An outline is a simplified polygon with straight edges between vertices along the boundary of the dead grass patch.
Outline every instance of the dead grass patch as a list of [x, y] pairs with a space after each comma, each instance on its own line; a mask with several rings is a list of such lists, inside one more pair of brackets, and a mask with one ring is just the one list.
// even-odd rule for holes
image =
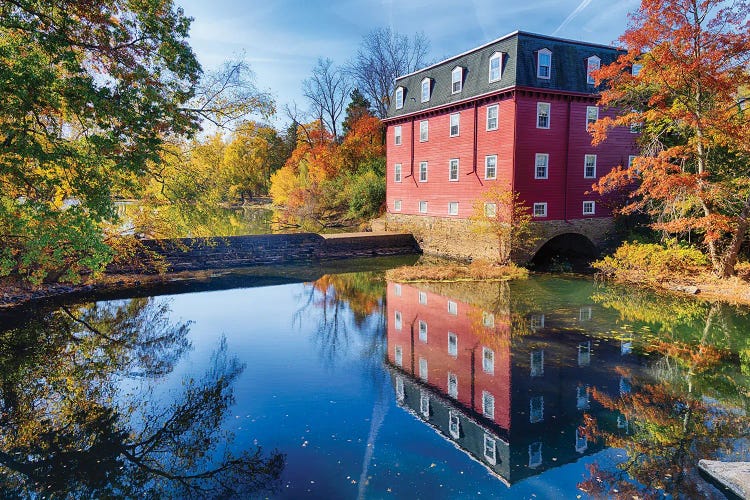
[[412, 266], [404, 266], [386, 271], [386, 279], [390, 281], [405, 282], [448, 282], [471, 281], [502, 281], [527, 278], [529, 273], [527, 269], [519, 267], [513, 264], [505, 265], [496, 265], [483, 261], [476, 261], [468, 265], [460, 264], [432, 264]]

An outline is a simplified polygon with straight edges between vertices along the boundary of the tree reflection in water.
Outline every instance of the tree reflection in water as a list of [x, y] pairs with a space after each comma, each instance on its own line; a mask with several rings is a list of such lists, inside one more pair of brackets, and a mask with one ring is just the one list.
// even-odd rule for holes
[[245, 367], [227, 352], [227, 345], [223, 338], [212, 356], [209, 368], [201, 377], [184, 379], [180, 392], [168, 403], [155, 402], [152, 391], [144, 390], [137, 396], [125, 393], [124, 386], [149, 386], [172, 371], [177, 361], [191, 348], [187, 338], [190, 323], [171, 323], [168, 304], [149, 298], [59, 308], [39, 313], [36, 318], [22, 326], [0, 332], [0, 491], [3, 497], [66, 496], [72, 497], [121, 498], [227, 497], [276, 487], [286, 459], [277, 452], [265, 456], [259, 448], [236, 455], [228, 451], [231, 438], [220, 427], [234, 401], [233, 384]]
[[641, 326], [642, 337], [634, 346], [652, 360], [648, 368], [635, 373], [620, 373], [627, 382], [616, 399], [594, 390], [593, 397], [620, 416], [616, 425], [601, 421], [591, 432], [604, 438], [607, 446], [625, 449], [628, 458], [615, 469], [594, 464], [590, 468], [590, 477], [578, 485], [581, 489], [594, 495], [612, 498], [657, 498], [666, 494], [679, 498], [700, 498], [713, 495], [695, 469], [699, 459], [747, 460], [745, 447], [749, 436], [747, 361], [744, 354], [750, 341], [738, 319], [741, 313], [727, 305], [660, 297], [640, 292], [607, 288], [593, 297], [597, 302], [618, 312], [623, 323]]

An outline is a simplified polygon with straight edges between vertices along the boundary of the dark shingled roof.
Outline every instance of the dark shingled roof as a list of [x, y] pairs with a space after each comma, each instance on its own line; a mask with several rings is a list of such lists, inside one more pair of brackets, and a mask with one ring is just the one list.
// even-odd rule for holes
[[[602, 66], [612, 63], [622, 51], [614, 47], [568, 40], [522, 32], [515, 32], [494, 41], [415, 72], [396, 79], [396, 88], [404, 87], [404, 106], [400, 109], [395, 108], [395, 94], [391, 99], [391, 104], [388, 111], [388, 119], [423, 111], [512, 87], [527, 87], [579, 93], [596, 93], [596, 88], [586, 82], [587, 58], [595, 55], [600, 57]], [[537, 78], [537, 51], [546, 48], [552, 52], [551, 78], [547, 79]], [[496, 52], [503, 53], [501, 80], [489, 83], [489, 59]], [[463, 87], [461, 93], [451, 94], [451, 72], [457, 66], [463, 67]], [[424, 78], [432, 79], [431, 96], [428, 102], [421, 103], [421, 83]]]

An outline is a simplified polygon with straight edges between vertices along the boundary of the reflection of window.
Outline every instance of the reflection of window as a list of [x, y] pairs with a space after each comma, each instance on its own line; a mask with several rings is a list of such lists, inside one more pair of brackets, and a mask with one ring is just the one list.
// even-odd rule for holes
[[621, 355], [627, 355], [631, 353], [632, 353], [632, 334], [628, 334], [621, 339]]
[[448, 335], [448, 353], [452, 356], [456, 357], [457, 355], [458, 350], [457, 345], [457, 336], [455, 333], [449, 332]]
[[482, 354], [482, 365], [484, 373], [494, 374], [494, 351], [486, 347], [483, 347]]
[[447, 387], [449, 396], [456, 398], [458, 397], [458, 387], [457, 376], [455, 373], [449, 372], [448, 377]]
[[531, 366], [530, 371], [530, 377], [538, 377], [543, 376], [544, 372], [544, 350], [533, 350], [530, 355], [530, 362]]
[[427, 293], [423, 291], [421, 291], [418, 293], [418, 297], [419, 303], [424, 305], [427, 304]]
[[535, 396], [530, 398], [530, 410], [529, 419], [530, 423], [535, 423], [543, 421], [544, 417], [544, 403], [543, 396]]
[[453, 315], [457, 315], [457, 303], [454, 301], [449, 300], [447, 303], [448, 311], [449, 314]]
[[589, 401], [590, 403], [589, 394], [589, 390], [588, 386], [579, 385], [576, 389], [576, 406], [578, 410], [585, 410], [589, 408]]
[[585, 307], [581, 307], [579, 310], [579, 321], [588, 321], [592, 319], [592, 308], [591, 306], [587, 306]]
[[576, 433], [575, 450], [579, 453], [583, 453], [587, 448], [587, 439], [586, 435], [582, 431], [580, 427], [576, 429]]
[[496, 464], [496, 458], [497, 454], [496, 445], [496, 440], [486, 433], [484, 436], [484, 456], [487, 461], [492, 464]]
[[482, 391], [482, 412], [484, 416], [494, 421], [495, 400], [493, 395], [486, 391]]
[[536, 442], [529, 445], [528, 451], [529, 457], [529, 461], [528, 466], [531, 468], [537, 467], [542, 464], [542, 442]]
[[426, 343], [427, 341], [427, 323], [424, 321], [420, 320], [418, 323], [419, 339], [421, 342]]
[[429, 419], [430, 415], [430, 401], [428, 393], [424, 391], [420, 391], [420, 411], [424, 417]]
[[545, 318], [544, 314], [532, 314], [529, 319], [530, 328], [533, 330], [538, 330], [536, 329], [544, 328], [545, 324]]
[[490, 328], [494, 328], [495, 324], [495, 318], [493, 313], [486, 312], [482, 312], [482, 322], [484, 327]]
[[401, 296], [402, 294], [402, 288], [401, 284], [397, 284], [399, 283], [395, 284], [394, 285], [394, 294], [397, 296]]
[[400, 367], [402, 366], [403, 362], [403, 351], [402, 346], [397, 345], [394, 349], [394, 356], [395, 364]]
[[394, 316], [394, 326], [396, 330], [401, 330], [402, 328], [402, 315], [400, 311], [395, 311]]
[[627, 418], [623, 415], [618, 415], [617, 420], [617, 427], [620, 429], [624, 429], [626, 433], [628, 432], [629, 428], [629, 423]]
[[631, 392], [632, 387], [630, 378], [625, 377], [621, 377], [620, 379], [619, 386], [619, 390], [621, 395], [627, 394]]
[[579, 344], [578, 349], [578, 366], [587, 366], [590, 364], [591, 354], [591, 342], [587, 341]]
[[427, 381], [428, 379], [428, 364], [426, 359], [424, 358], [419, 358], [419, 376], [423, 381]]
[[454, 439], [459, 439], [460, 435], [460, 418], [458, 413], [453, 411], [449, 411], [449, 431], [451, 435]]
[[404, 380], [401, 376], [397, 376], [396, 379], [395, 383], [397, 400], [400, 402], [403, 402], [405, 398], [404, 384]]

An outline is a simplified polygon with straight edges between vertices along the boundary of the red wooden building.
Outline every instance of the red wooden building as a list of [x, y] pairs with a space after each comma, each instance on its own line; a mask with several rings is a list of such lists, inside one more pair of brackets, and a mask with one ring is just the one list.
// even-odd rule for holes
[[613, 47], [515, 31], [494, 41], [397, 79], [387, 118], [387, 209], [390, 216], [398, 214], [463, 219], [472, 215], [476, 198], [491, 186], [503, 183], [519, 193], [537, 220], [556, 221], [609, 217], [611, 213], [590, 190], [593, 183], [615, 166], [628, 164], [636, 153], [634, 129], [622, 128], [614, 130], [606, 142], [592, 147], [588, 124], [615, 111], [597, 107], [598, 91], [591, 76], [592, 71], [613, 61], [620, 53]]

